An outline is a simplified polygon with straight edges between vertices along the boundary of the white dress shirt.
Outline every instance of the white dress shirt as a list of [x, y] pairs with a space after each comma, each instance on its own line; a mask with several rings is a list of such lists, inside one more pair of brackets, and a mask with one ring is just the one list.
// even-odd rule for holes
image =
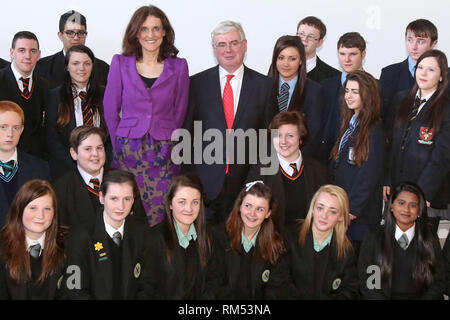
[[[73, 87], [73, 92], [74, 96], [77, 95], [74, 99], [74, 112], [76, 124], [77, 127], [83, 125], [83, 116], [82, 112], [81, 99], [78, 95], [80, 91], [84, 91], [87, 92], [87, 88], [79, 89], [75, 87]], [[93, 122], [95, 127], [99, 127], [100, 125], [100, 117], [98, 113], [96, 112], [93, 117]]]
[[[244, 65], [241, 65], [234, 73], [230, 73], [235, 76], [230, 80], [230, 84], [233, 91], [234, 109], [234, 115], [236, 115], [239, 101], [240, 92], [241, 90], [244, 71]], [[227, 76], [229, 73], [223, 68], [219, 65], [219, 72], [221, 91], [221, 95], [223, 99], [223, 94], [224, 90], [227, 80]]]
[[281, 168], [289, 175], [292, 176], [293, 172], [294, 174], [294, 169], [291, 167], [290, 166], [291, 163], [296, 163], [297, 169], [297, 171], [299, 171], [302, 163], [302, 155], [300, 151], [300, 154], [298, 158], [295, 161], [289, 162], [280, 156], [280, 155], [278, 152], [277, 154]]
[[[17, 82], [19, 88], [22, 93], [24, 88], [22, 80], [19, 79], [22, 77], [23, 77], [15, 67], [14, 68], [14, 63], [10, 63], [12, 64], [10, 65], [15, 78]], [[29, 88], [28, 86], [30, 93], [33, 83], [33, 77], [32, 79], [33, 71], [28, 77], [24, 77], [25, 78], [29, 78]]]
[[82, 178], [86, 185], [88, 185], [92, 188], [94, 188], [93, 184], [89, 181], [93, 178], [95, 178], [99, 179], [99, 185], [101, 185], [103, 176], [104, 168], [102, 167], [98, 176], [93, 176], [89, 174], [85, 171], [78, 165], [77, 164], [77, 168]]
[[396, 224], [395, 235], [395, 239], [398, 241], [403, 234], [404, 233], [405, 233], [408, 239], [408, 247], [415, 235], [415, 223], [414, 225], [404, 232]]

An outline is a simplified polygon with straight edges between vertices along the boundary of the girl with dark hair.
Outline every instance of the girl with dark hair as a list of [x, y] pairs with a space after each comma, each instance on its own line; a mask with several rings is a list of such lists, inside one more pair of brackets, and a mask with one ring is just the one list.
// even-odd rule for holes
[[[397, 108], [392, 110], [388, 127], [392, 129], [392, 137], [390, 132], [390, 158], [388, 162], [385, 182], [383, 190], [384, 197], [386, 201], [392, 187], [403, 181], [409, 181], [414, 182], [423, 190], [427, 204], [430, 208], [428, 212], [429, 216], [439, 216], [439, 209], [447, 209], [447, 186], [446, 173], [450, 171], [450, 108], [448, 70], [448, 63], [445, 54], [438, 50], [430, 50], [421, 55], [417, 61], [415, 75], [415, 83], [409, 93], [405, 92], [399, 93], [398, 97], [401, 102], [396, 104]], [[438, 222], [434, 226], [437, 231]]]
[[[53, 89], [50, 93], [49, 101], [46, 114], [47, 116], [46, 131], [48, 148], [50, 155], [50, 166], [53, 179], [56, 179], [68, 171], [77, 167], [70, 155], [69, 150], [70, 146], [69, 139], [71, 131], [76, 127], [83, 125], [88, 125], [103, 128], [107, 132], [106, 125], [103, 113], [103, 102], [104, 87], [99, 86], [95, 74], [95, 58], [93, 52], [87, 47], [83, 45], [77, 45], [70, 48], [66, 53], [64, 65], [65, 65], [64, 78], [62, 85]], [[110, 154], [111, 146], [107, 145], [107, 150]]]
[[167, 17], [159, 8], [150, 5], [139, 8], [133, 15], [126, 29], [123, 41], [123, 54], [113, 56], [104, 98], [105, 116], [114, 150], [112, 167], [119, 168], [132, 172], [136, 178], [150, 226], [162, 221], [164, 215], [163, 198], [171, 178], [179, 173], [180, 168], [171, 161], [171, 150], [173, 146], [171, 139], [172, 132], [182, 126], [185, 116], [188, 102], [189, 80], [188, 67], [185, 59], [177, 58], [178, 51], [174, 45], [175, 34]]
[[62, 275], [64, 270], [65, 254], [64, 247], [65, 231], [58, 224], [58, 217], [56, 196], [49, 182], [42, 180], [30, 180], [21, 187], [15, 196], [10, 208], [6, 223], [0, 234], [0, 299], [18, 299], [23, 300], [27, 299], [40, 300], [54, 299], [57, 295], [58, 280]]
[[[123, 300], [145, 298], [145, 287], [142, 281], [142, 272], [151, 265], [146, 253], [151, 243], [148, 237], [149, 233], [147, 224], [137, 219], [132, 211], [134, 200], [139, 191], [132, 174], [121, 170], [110, 170], [103, 177], [99, 195], [100, 202], [103, 206], [103, 211], [98, 211], [94, 220], [90, 223], [78, 225], [72, 228], [69, 235], [67, 248], [68, 256], [68, 267], [62, 282], [63, 297], [68, 299]], [[78, 275], [77, 281], [72, 280]]]
[[150, 257], [152, 264], [145, 274], [145, 283], [148, 290], [146, 295], [151, 299], [198, 299], [205, 297], [206, 287], [206, 274], [211, 265], [212, 244], [209, 235], [206, 230], [205, 209], [203, 201], [203, 188], [200, 180], [195, 174], [185, 174], [173, 178], [164, 199], [164, 206], [166, 213], [163, 222], [151, 228], [151, 240]]
[[356, 71], [348, 74], [345, 82], [341, 108], [341, 126], [339, 136], [331, 152], [333, 175], [333, 183], [343, 188], [349, 197], [351, 222], [347, 233], [353, 242], [355, 250], [357, 253], [361, 242], [369, 230], [380, 224], [382, 208], [382, 172], [384, 160], [385, 140], [380, 115], [380, 109], [381, 99], [377, 82], [370, 74], [363, 71]]
[[273, 270], [273, 276], [276, 280], [269, 289], [270, 293], [269, 298], [280, 299], [335, 299], [339, 300], [346, 299], [351, 300], [359, 297], [356, 258], [351, 243], [346, 234], [350, 222], [348, 197], [344, 189], [334, 185], [323, 185], [314, 195], [306, 218], [288, 229], [286, 234], [288, 249], [287, 258], [282, 260]]
[[[432, 232], [428, 223], [427, 208], [425, 197], [421, 189], [414, 183], [405, 182], [398, 185], [393, 191], [385, 207], [384, 215], [385, 219], [384, 226], [372, 231], [366, 238], [361, 247], [358, 266], [360, 279], [360, 289], [364, 299], [442, 299], [445, 291], [445, 269], [439, 241], [436, 234]], [[373, 272], [377, 272], [377, 278], [373, 277]]]
[[320, 143], [322, 128], [322, 119], [321, 119], [323, 104], [322, 96], [320, 93], [320, 85], [312, 80], [307, 79], [306, 70], [306, 56], [303, 44], [301, 40], [298, 36], [290, 36], [286, 35], [279, 38], [276, 43], [274, 48], [271, 65], [269, 69], [268, 75], [275, 83], [273, 96], [277, 100], [273, 103], [278, 106], [279, 111], [298, 111], [302, 113], [306, 120], [309, 131], [310, 138], [308, 143], [303, 148], [305, 153], [314, 156]]
[[281, 255], [286, 251], [283, 239], [280, 234], [276, 220], [278, 215], [276, 203], [270, 187], [259, 181], [254, 181], [247, 184], [237, 197], [232, 211], [228, 217], [225, 230], [218, 228], [216, 234], [219, 244], [220, 253], [224, 255], [224, 260], [221, 264], [225, 284], [218, 290], [218, 298], [225, 299], [265, 299], [265, 289], [271, 280], [271, 269], [279, 260]]

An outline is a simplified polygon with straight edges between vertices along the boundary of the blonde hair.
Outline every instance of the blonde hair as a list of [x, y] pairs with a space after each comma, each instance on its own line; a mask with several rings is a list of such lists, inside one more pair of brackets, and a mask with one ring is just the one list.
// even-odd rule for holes
[[334, 237], [337, 247], [337, 255], [338, 259], [344, 258], [352, 248], [351, 243], [346, 234], [350, 222], [349, 201], [347, 194], [341, 187], [329, 184], [322, 186], [317, 190], [312, 199], [310, 205], [307, 215], [302, 225], [299, 236], [299, 245], [304, 246], [308, 232], [309, 232], [313, 217], [313, 210], [317, 199], [321, 193], [326, 193], [335, 197], [339, 200], [340, 210], [343, 218], [342, 221], [338, 221], [334, 227]]

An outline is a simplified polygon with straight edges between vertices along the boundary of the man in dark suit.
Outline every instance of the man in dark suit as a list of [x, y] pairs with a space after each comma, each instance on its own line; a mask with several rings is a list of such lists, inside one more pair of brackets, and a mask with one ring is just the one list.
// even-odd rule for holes
[[25, 152], [44, 159], [46, 158], [44, 128], [46, 99], [48, 95], [48, 82], [37, 76], [33, 70], [40, 56], [39, 43], [36, 35], [28, 31], [20, 31], [13, 36], [12, 46], [10, 53], [12, 61], [10, 66], [0, 70], [0, 100], [6, 100], [15, 102], [23, 109], [25, 116], [25, 128], [18, 146], [21, 151]]
[[1, 58], [0, 59], [0, 69], [2, 69], [10, 65], [11, 64], [7, 61]]
[[[62, 84], [64, 75], [64, 65], [65, 55], [68, 49], [75, 45], [85, 45], [87, 34], [87, 26], [85, 16], [78, 12], [73, 10], [65, 13], [60, 17], [58, 37], [63, 44], [63, 50], [52, 55], [45, 57], [38, 61], [35, 72], [39, 75], [48, 80], [50, 84], [50, 90]], [[94, 62], [96, 71], [96, 77], [99, 84], [106, 85], [107, 78], [109, 70], [109, 65], [103, 61], [96, 58]]]
[[343, 70], [340, 75], [327, 79], [322, 82], [322, 91], [325, 101], [324, 113], [322, 117], [325, 121], [323, 124], [324, 130], [321, 143], [320, 158], [324, 163], [328, 163], [330, 153], [338, 137], [341, 123], [341, 92], [348, 73], [358, 70], [363, 70], [363, 63], [366, 53], [366, 43], [363, 37], [358, 32], [348, 32], [341, 36], [337, 44], [338, 56], [340, 65]]
[[16, 193], [23, 184], [32, 179], [39, 179], [50, 180], [49, 168], [47, 163], [39, 159], [18, 150], [17, 145], [21, 135], [24, 130], [24, 112], [16, 103], [9, 101], [0, 101], [0, 228], [3, 227], [10, 205]]
[[[55, 192], [58, 200], [59, 216], [59, 224], [71, 227], [94, 222], [97, 212], [102, 210], [102, 206], [99, 199], [99, 189], [103, 179], [105, 169], [104, 166], [106, 157], [104, 143], [106, 139], [106, 135], [103, 129], [97, 127], [87, 126], [81, 126], [74, 128], [70, 136], [70, 153], [74, 161], [76, 161], [76, 168], [71, 170], [57, 180], [54, 185]], [[132, 209], [132, 213], [144, 221], [146, 216], [139, 195], [135, 200]]]
[[422, 19], [418, 19], [408, 24], [405, 33], [406, 46], [408, 53], [408, 57], [402, 62], [390, 65], [382, 69], [379, 81], [383, 100], [382, 105], [381, 116], [385, 121], [389, 109], [394, 108], [391, 105], [396, 94], [401, 91], [411, 89], [414, 84], [414, 76], [417, 59], [425, 52], [434, 48], [438, 41], [438, 32], [436, 26], [428, 20]]
[[316, 54], [316, 50], [323, 45], [325, 34], [326, 36], [326, 26], [319, 18], [312, 16], [307, 16], [298, 23], [297, 30], [297, 34], [301, 39], [305, 49], [307, 74], [308, 78], [319, 83], [326, 79], [340, 75], [340, 71], [323, 62]]
[[[217, 150], [212, 164], [207, 164], [208, 160], [203, 157], [199, 163], [194, 163], [193, 169], [201, 179], [206, 191], [207, 213], [207, 219], [212, 222], [220, 222], [226, 219], [240, 190], [243, 186], [249, 169], [249, 151], [250, 145], [257, 146], [257, 142], [250, 142], [246, 139], [243, 147], [237, 150], [235, 145], [234, 158], [230, 159], [226, 152], [226, 134], [231, 129], [241, 129], [245, 131], [249, 129], [265, 129], [277, 111], [276, 106], [271, 103], [272, 82], [265, 76], [246, 67], [243, 62], [247, 46], [244, 32], [240, 24], [232, 21], [227, 21], [219, 24], [212, 33], [212, 46], [219, 65], [204, 71], [191, 77], [191, 87], [189, 107], [184, 126], [194, 133], [194, 121], [201, 121], [201, 131], [195, 130], [203, 135], [194, 138], [201, 140], [205, 131], [209, 129], [216, 129], [220, 134], [223, 142], [223, 150]], [[196, 150], [198, 159], [212, 147], [205, 150], [209, 143], [203, 140], [201, 150]], [[236, 158], [245, 156], [245, 164], [236, 164]], [[217, 151], [223, 151], [223, 155], [217, 155]], [[252, 155], [257, 151], [253, 150]]]

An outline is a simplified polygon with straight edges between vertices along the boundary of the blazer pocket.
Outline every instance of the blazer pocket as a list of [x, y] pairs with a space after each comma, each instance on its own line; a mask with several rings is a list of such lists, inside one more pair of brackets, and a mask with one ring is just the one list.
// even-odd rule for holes
[[124, 118], [126, 119], [121, 119], [118, 125], [118, 128], [124, 128], [133, 127], [137, 125], [138, 121], [138, 119], [136, 118]]

